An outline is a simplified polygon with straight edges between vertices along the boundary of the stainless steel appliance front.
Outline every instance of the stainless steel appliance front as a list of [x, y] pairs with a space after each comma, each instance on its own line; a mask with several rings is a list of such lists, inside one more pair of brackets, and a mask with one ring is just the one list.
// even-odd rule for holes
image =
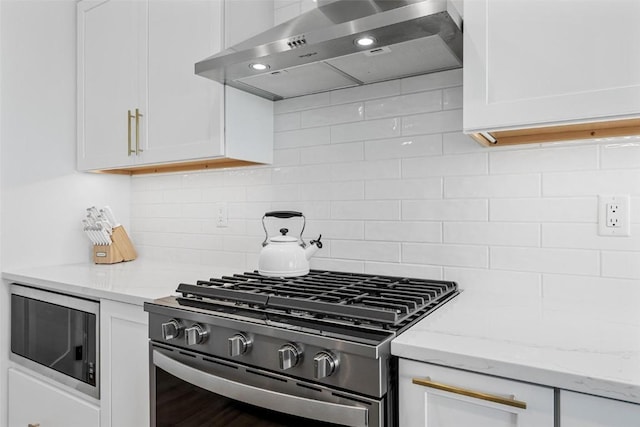
[[178, 426], [182, 427], [209, 426], [241, 427], [248, 426], [292, 427], [297, 426], [340, 426], [379, 427], [384, 426], [385, 399], [373, 399], [248, 366], [194, 352], [151, 343], [150, 347], [151, 409], [151, 425], [158, 427]]
[[98, 302], [34, 288], [11, 284], [11, 347], [10, 360], [95, 398], [99, 398], [99, 306]]

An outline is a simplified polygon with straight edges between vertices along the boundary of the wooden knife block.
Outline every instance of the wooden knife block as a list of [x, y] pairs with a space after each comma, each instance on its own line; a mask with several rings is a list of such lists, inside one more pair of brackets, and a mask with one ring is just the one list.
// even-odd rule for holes
[[123, 226], [118, 226], [113, 229], [111, 237], [112, 241], [112, 245], [93, 245], [93, 259], [96, 264], [112, 264], [136, 259], [137, 255], [136, 251], [130, 239]]

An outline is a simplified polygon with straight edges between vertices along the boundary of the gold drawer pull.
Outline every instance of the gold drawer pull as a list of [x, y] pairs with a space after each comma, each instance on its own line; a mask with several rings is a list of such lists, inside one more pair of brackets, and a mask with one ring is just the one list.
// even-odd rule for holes
[[131, 121], [136, 117], [131, 113], [131, 109], [127, 111], [128, 134], [128, 156], [131, 156], [131, 154], [136, 154], [136, 151], [132, 149], [132, 126]]
[[135, 149], [135, 153], [136, 155], [144, 151], [140, 148], [140, 119], [143, 115], [140, 113], [138, 108], [136, 108], [135, 111], [135, 122], [136, 130], [135, 128], [136, 136]]
[[40, 427], [40, 424], [38, 423], [34, 424], [28, 424], [28, 427]]
[[428, 377], [423, 379], [415, 378], [412, 380], [413, 384], [436, 389], [452, 393], [488, 401], [514, 407], [521, 409], [526, 409], [527, 406], [526, 402], [519, 401], [512, 398], [506, 398], [499, 396], [453, 386], [431, 381]]

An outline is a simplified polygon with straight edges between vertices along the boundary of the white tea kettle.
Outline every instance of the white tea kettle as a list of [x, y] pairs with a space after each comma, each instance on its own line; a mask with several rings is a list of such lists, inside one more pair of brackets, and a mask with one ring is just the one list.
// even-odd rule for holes
[[[293, 211], [274, 211], [265, 213], [262, 219], [263, 226], [266, 236], [259, 256], [258, 265], [258, 271], [260, 275], [272, 277], [293, 277], [305, 275], [309, 273], [309, 260], [317, 250], [322, 248], [321, 235], [316, 240], [312, 240], [308, 246], [302, 239], [302, 234], [306, 224], [305, 216], [302, 213]], [[270, 237], [265, 224], [265, 219], [268, 218], [288, 219], [298, 217], [302, 218], [303, 224], [302, 229], [298, 238], [286, 235], [290, 231], [286, 228], [279, 229], [281, 235]]]

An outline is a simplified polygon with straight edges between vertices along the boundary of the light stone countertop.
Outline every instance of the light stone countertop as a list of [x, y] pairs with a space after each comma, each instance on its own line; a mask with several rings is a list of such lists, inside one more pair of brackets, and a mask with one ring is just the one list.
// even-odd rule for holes
[[466, 290], [392, 341], [392, 355], [497, 376], [633, 402], [640, 403], [640, 296], [636, 293], [615, 293], [610, 290], [603, 290], [592, 298], [580, 298], [578, 293], [548, 297], [520, 297]]
[[[633, 402], [640, 403], [640, 292], [606, 292], [601, 295], [587, 288], [590, 298], [576, 298], [576, 292], [544, 297], [504, 295], [470, 289], [463, 292], [392, 341], [392, 353], [400, 357], [482, 373]], [[111, 265], [77, 264], [7, 270], [1, 274], [4, 280], [94, 299], [107, 299], [136, 305], [173, 294], [179, 283], [194, 283], [198, 280], [237, 273], [224, 268], [195, 265], [176, 265], [151, 263], [139, 260]]]
[[6, 270], [2, 272], [2, 278], [7, 281], [94, 299], [106, 299], [139, 305], [152, 300], [174, 294], [180, 282], [195, 284], [195, 281], [237, 273], [221, 267], [210, 267], [199, 265], [184, 265], [151, 263], [138, 259], [133, 261], [109, 265], [99, 265], [88, 263]]

